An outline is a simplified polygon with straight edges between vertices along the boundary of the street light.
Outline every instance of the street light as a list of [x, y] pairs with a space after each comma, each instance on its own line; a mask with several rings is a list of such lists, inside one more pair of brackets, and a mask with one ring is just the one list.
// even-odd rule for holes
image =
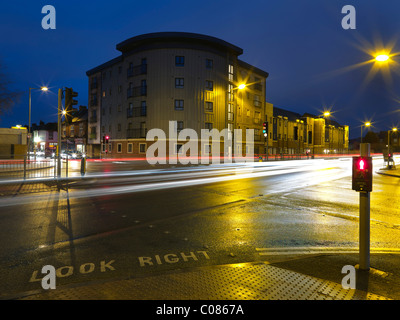
[[389, 60], [389, 55], [385, 54], [378, 54], [377, 56], [376, 54], [375, 60], [379, 62], [387, 62], [385, 61]]
[[246, 86], [246, 85], [242, 83], [242, 85], [241, 83], [238, 87], [238, 89], [243, 90]]
[[392, 128], [392, 129], [388, 131], [388, 156], [390, 159], [390, 153], [391, 155], [390, 148], [390, 140], [391, 134], [392, 132], [396, 132], [397, 130], [397, 128], [396, 127]]
[[362, 142], [362, 137], [363, 139], [362, 130], [363, 126], [367, 127], [371, 126], [371, 123], [369, 122], [365, 122], [365, 123], [361, 125], [361, 144]]
[[44, 86], [43, 86], [39, 88], [29, 88], [29, 122], [28, 135], [29, 139], [28, 146], [28, 156], [29, 158], [29, 154], [31, 143], [31, 107], [31, 91], [34, 90], [40, 90], [44, 92], [48, 91], [49, 90], [48, 87]]

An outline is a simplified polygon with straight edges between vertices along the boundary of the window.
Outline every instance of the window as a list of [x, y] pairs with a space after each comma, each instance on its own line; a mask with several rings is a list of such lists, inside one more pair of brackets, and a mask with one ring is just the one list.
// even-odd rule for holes
[[232, 84], [228, 84], [228, 101], [232, 102], [234, 101], [233, 86]]
[[176, 56], [175, 59], [175, 65], [178, 66], [184, 66], [185, 61], [185, 57], [183, 56]]
[[205, 111], [208, 112], [213, 112], [213, 102], [205, 102]]
[[146, 116], [147, 114], [147, 106], [146, 101], [141, 101], [140, 114], [140, 116]]
[[132, 143], [128, 143], [127, 146], [127, 153], [132, 153], [133, 151], [133, 144]]
[[119, 143], [117, 145], [117, 153], [121, 153], [122, 151], [122, 145], [123, 144]]
[[184, 88], [184, 78], [175, 78], [175, 88]]
[[204, 88], [208, 91], [213, 91], [213, 82], [214, 81], [206, 80], [206, 88]]
[[127, 110], [127, 118], [133, 117], [133, 103], [129, 103], [129, 106]]
[[213, 128], [213, 123], [206, 122], [205, 125], [205, 129], [212, 130]]
[[228, 69], [228, 80], [232, 82], [234, 80], [233, 77], [234, 79], [233, 75], [234, 71], [233, 67], [234, 68], [232, 64], [229, 64]]
[[182, 129], [183, 131], [183, 121], [177, 121], [177, 130], [178, 134]]
[[139, 153], [146, 153], [146, 144], [144, 143], [140, 143], [139, 146]]
[[213, 60], [211, 59], [206, 59], [206, 68], [208, 69], [212, 69], [213, 67]]
[[175, 110], [180, 111], [184, 110], [184, 100], [175, 100]]
[[121, 130], [121, 125], [120, 122], [117, 126], [119, 133]]
[[183, 154], [183, 145], [181, 144], [175, 144], [175, 153], [178, 154]]

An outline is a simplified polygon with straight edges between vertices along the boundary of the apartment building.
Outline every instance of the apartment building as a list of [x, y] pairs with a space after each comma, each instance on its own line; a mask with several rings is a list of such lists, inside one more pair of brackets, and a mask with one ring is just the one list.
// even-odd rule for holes
[[307, 154], [311, 155], [318, 154], [342, 154], [348, 152], [349, 144], [349, 127], [346, 125], [341, 125], [334, 120], [306, 113], [302, 115], [297, 113], [273, 106], [273, 116], [270, 120], [272, 127], [270, 131], [272, 138], [272, 142], [269, 154]]
[[[266, 140], [262, 134], [262, 123], [272, 116], [272, 105], [266, 102], [266, 92], [265, 87], [268, 73], [239, 59], [244, 50], [219, 38], [199, 34], [178, 32], [161, 32], [141, 35], [131, 38], [116, 45], [116, 49], [121, 52], [119, 56], [92, 69], [87, 71], [89, 96], [88, 119], [88, 139], [87, 154], [92, 157], [103, 156], [120, 157], [144, 157], [148, 147], [153, 141], [146, 141], [146, 133], [154, 127], [169, 133], [169, 121], [175, 121], [177, 133], [186, 128], [194, 129], [200, 137], [200, 129], [234, 130], [242, 128], [243, 134], [242, 139], [237, 140], [244, 142], [245, 129], [254, 129], [254, 153], [265, 153]], [[205, 143], [199, 140], [199, 150], [207, 152]], [[108, 144], [104, 145], [104, 136], [109, 136]], [[179, 153], [179, 142], [175, 151]]]

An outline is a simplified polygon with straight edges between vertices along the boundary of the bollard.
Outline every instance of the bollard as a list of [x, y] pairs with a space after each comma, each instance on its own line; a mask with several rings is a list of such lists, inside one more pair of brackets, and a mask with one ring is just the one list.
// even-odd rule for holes
[[82, 157], [81, 162], [81, 176], [84, 176], [85, 175], [86, 167], [86, 157]]

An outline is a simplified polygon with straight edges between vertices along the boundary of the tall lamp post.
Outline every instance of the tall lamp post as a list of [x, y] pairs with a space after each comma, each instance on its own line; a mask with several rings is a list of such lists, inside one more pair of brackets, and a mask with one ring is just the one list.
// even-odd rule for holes
[[34, 90], [40, 90], [44, 92], [48, 91], [48, 87], [43, 86], [39, 88], [29, 88], [29, 118], [28, 141], [28, 157], [29, 159], [29, 155], [31, 144], [32, 139], [31, 132], [31, 91]]
[[362, 144], [363, 134], [363, 132], [362, 134], [363, 130], [363, 126], [367, 127], [371, 126], [371, 123], [369, 122], [367, 122], [361, 125], [361, 142]]

